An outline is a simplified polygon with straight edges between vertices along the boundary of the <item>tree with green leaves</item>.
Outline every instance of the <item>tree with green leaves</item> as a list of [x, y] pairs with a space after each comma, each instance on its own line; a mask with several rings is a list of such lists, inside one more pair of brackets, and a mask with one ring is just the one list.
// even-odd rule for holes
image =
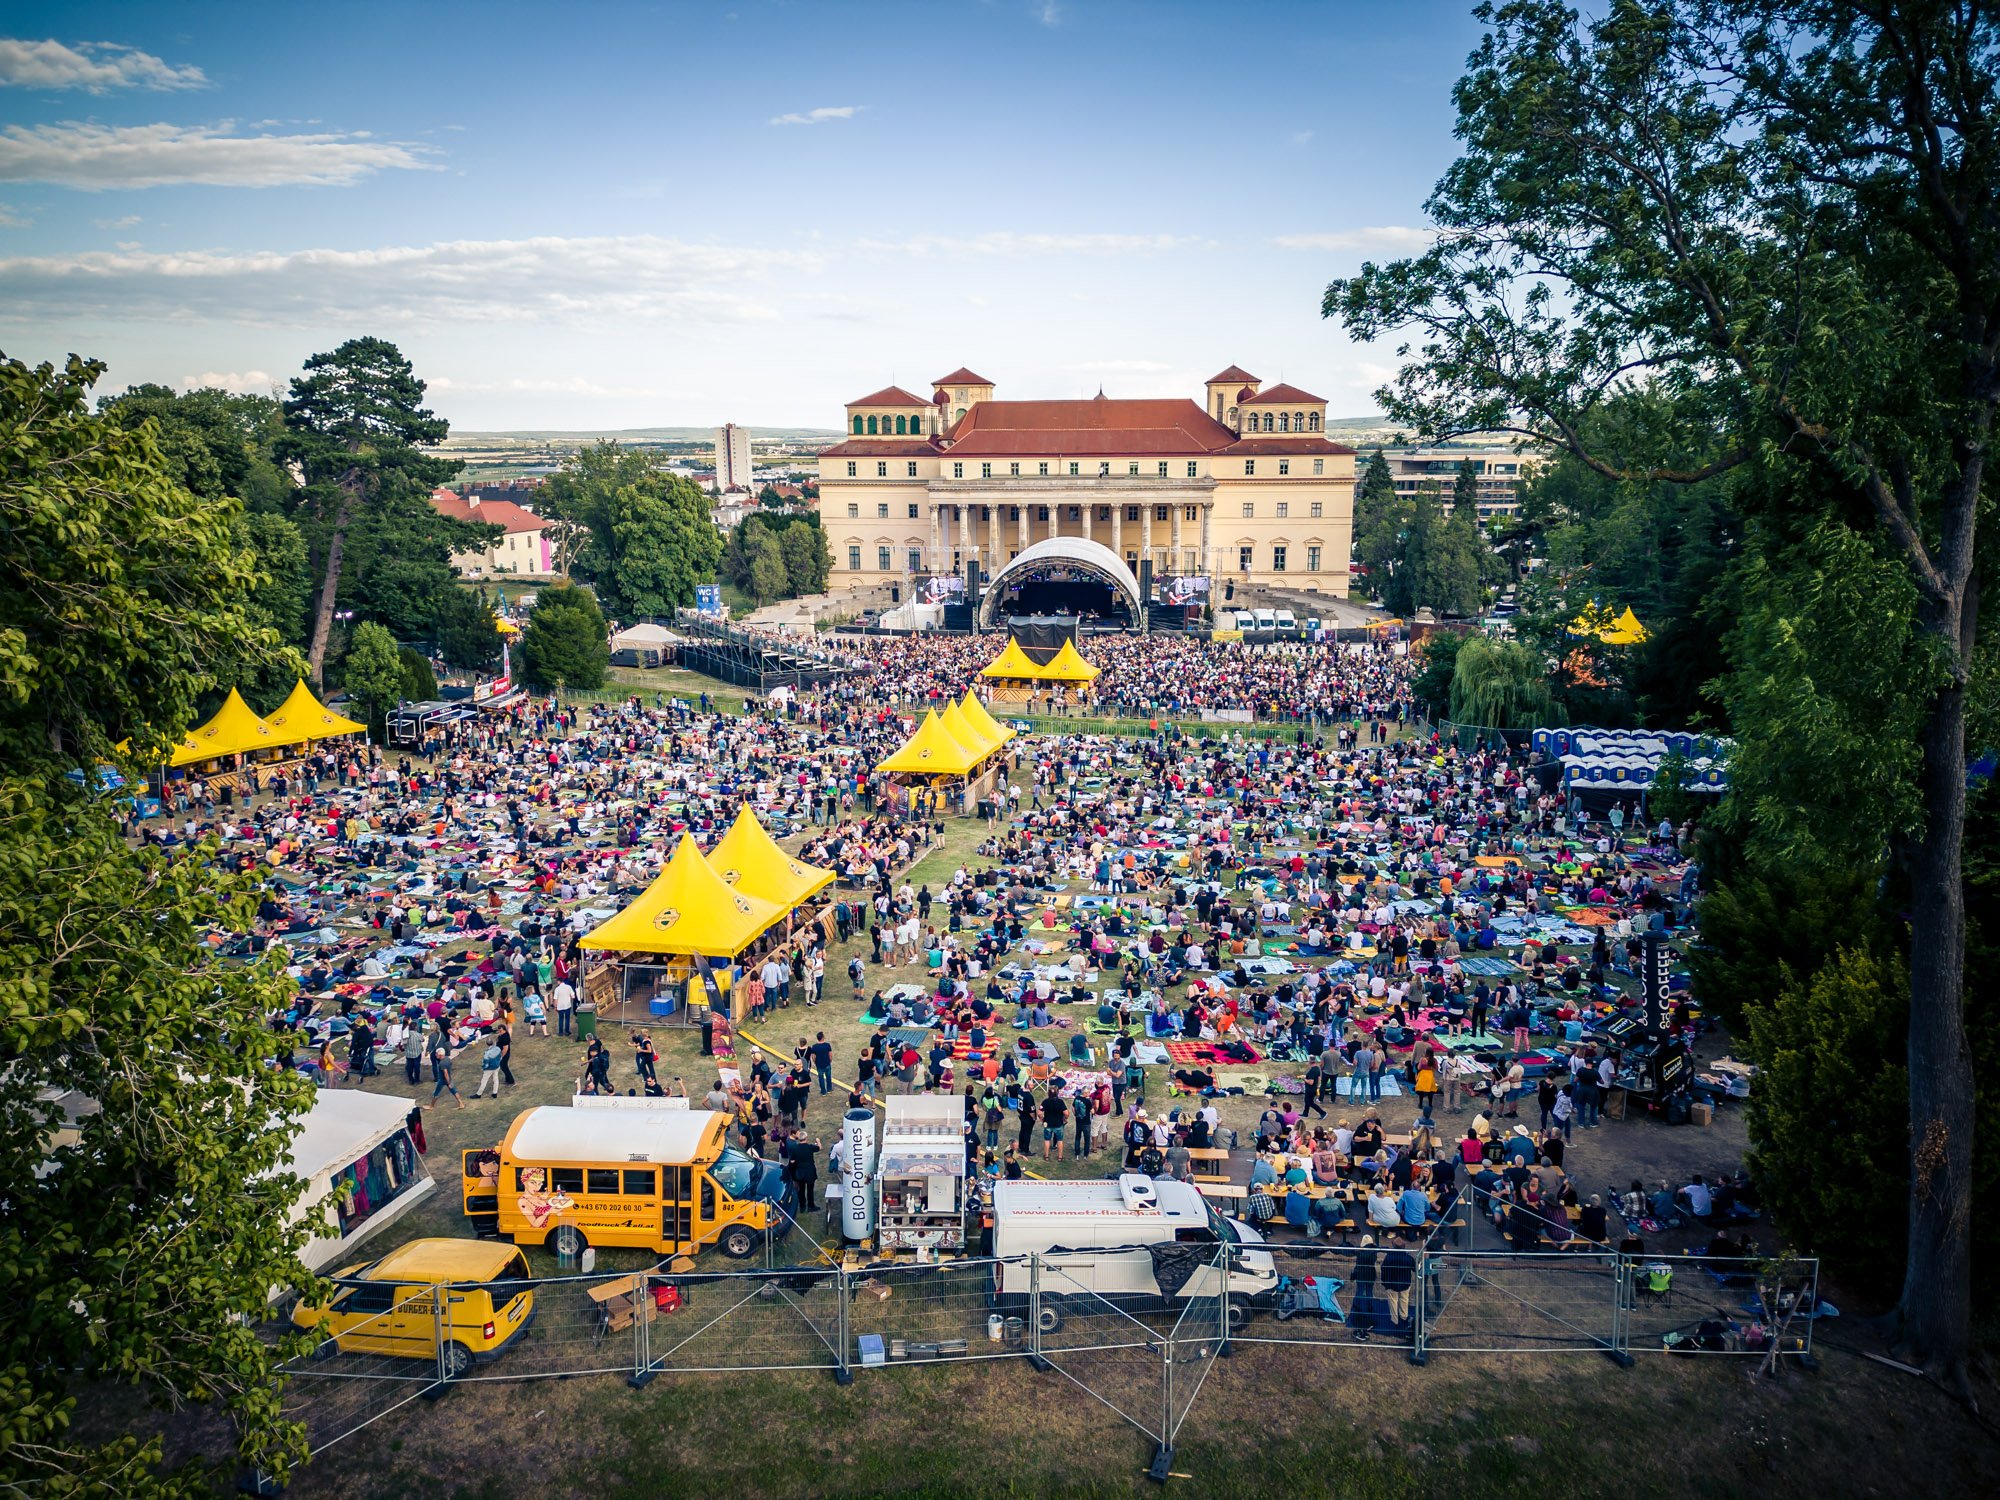
[[780, 540], [776, 533], [765, 527], [752, 528], [746, 537], [744, 549], [748, 560], [749, 577], [748, 590], [760, 604], [785, 597], [791, 584]]
[[818, 593], [823, 589], [831, 568], [831, 559], [822, 528], [798, 519], [789, 524], [779, 536], [781, 551], [786, 571], [788, 591], [794, 597]]
[[[1920, 604], [1915, 666], [1929, 681], [1916, 736], [1918, 820], [1895, 835], [1892, 858], [1910, 886], [1907, 1243], [1899, 1312], [1909, 1353], [1965, 1392], [1971, 1329], [1970, 1191], [1975, 1133], [1972, 1057], [1965, 1021], [1964, 843], [1968, 693], [1976, 675], [1978, 604], [1988, 563], [1978, 535], [2000, 359], [2000, 12], [1903, 0], [1862, 7], [1839, 0], [1620, 0], [1586, 22], [1556, 0], [1518, 0], [1478, 12], [1489, 32], [1456, 90], [1462, 151], [1426, 204], [1440, 236], [1425, 254], [1331, 284], [1323, 308], [1363, 341], [1404, 334], [1410, 361], [1382, 398], [1393, 415], [1429, 433], [1511, 430], [1566, 450], [1609, 477], [1692, 482], [1754, 463], [1783, 475], [1776, 502], [1879, 538], [1906, 571]], [[1610, 396], [1649, 381], [1700, 416], [1678, 460], [1660, 465], [1585, 441], [1584, 423]]]
[[[0, 359], [0, 514], [10, 545], [0, 553], [0, 1177], [10, 1185], [0, 1215], [0, 1263], [6, 1266], [8, 1315], [0, 1324], [0, 1487], [11, 1493], [205, 1495], [228, 1477], [205, 1469], [164, 1472], [159, 1438], [91, 1439], [73, 1427], [79, 1393], [124, 1385], [161, 1408], [204, 1407], [227, 1416], [242, 1464], [280, 1475], [305, 1457], [303, 1433], [281, 1415], [279, 1366], [311, 1339], [268, 1341], [258, 1330], [272, 1287], [313, 1285], [298, 1255], [315, 1226], [288, 1221], [302, 1184], [285, 1170], [289, 1144], [314, 1092], [302, 1075], [270, 1066], [287, 1048], [265, 1021], [293, 992], [277, 952], [249, 964], [219, 956], [205, 937], [255, 920], [252, 882], [223, 873], [213, 843], [172, 851], [129, 847], [107, 805], [67, 778], [130, 746], [129, 769], [158, 761], [188, 729], [205, 690], [253, 672], [277, 645], [244, 601], [256, 589], [233, 496], [201, 499], [173, 480], [154, 425], [90, 414], [87, 393], [103, 366], [73, 358], [63, 370]], [[55, 1145], [68, 1103], [77, 1106], [73, 1142]]]
[[415, 702], [429, 702], [438, 700], [438, 686], [431, 662], [413, 647], [401, 646], [397, 652], [403, 673], [400, 696], [403, 700]]
[[387, 629], [374, 621], [362, 621], [354, 627], [350, 644], [343, 662], [343, 684], [348, 693], [360, 704], [371, 727], [380, 732], [388, 712], [405, 697], [406, 671], [400, 648]]
[[[396, 346], [379, 338], [357, 338], [308, 359], [283, 408], [286, 433], [276, 448], [281, 459], [298, 465], [303, 475], [299, 514], [315, 566], [317, 588], [306, 657], [312, 677], [321, 677], [340, 593], [350, 533], [358, 522], [366, 522], [376, 558], [409, 557], [414, 538], [429, 538], [448, 555], [456, 546], [488, 544], [498, 529], [449, 521], [430, 507], [429, 493], [461, 468], [457, 461], [425, 455], [421, 447], [443, 443], [449, 425], [422, 405], [426, 387]], [[382, 597], [403, 597], [394, 585]]]
[[665, 472], [650, 454], [605, 440], [571, 454], [539, 492], [543, 511], [554, 523], [558, 571], [592, 585], [604, 609], [624, 619], [669, 615], [693, 602], [697, 585], [711, 581], [723, 553], [723, 542], [712, 521], [710, 501], [691, 480]]
[[1531, 728], [1546, 722], [1552, 706], [1544, 660], [1526, 646], [1479, 635], [1468, 637], [1456, 652], [1449, 707], [1452, 721], [1479, 728]]
[[602, 686], [610, 663], [606, 621], [594, 596], [587, 590], [567, 583], [542, 590], [529, 616], [521, 647], [522, 671], [529, 685], [541, 691], [564, 688], [594, 690]]
[[502, 643], [495, 617], [483, 598], [464, 588], [456, 588], [441, 601], [436, 620], [438, 648], [445, 661], [453, 666], [469, 670], [485, 670], [501, 659]]

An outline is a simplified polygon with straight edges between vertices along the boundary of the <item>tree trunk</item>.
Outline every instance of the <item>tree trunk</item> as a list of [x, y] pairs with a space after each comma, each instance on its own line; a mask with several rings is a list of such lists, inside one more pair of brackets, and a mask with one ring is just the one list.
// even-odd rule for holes
[[[1908, 1047], [1911, 1181], [1906, 1274], [1899, 1311], [1910, 1350], [1949, 1387], [1969, 1400], [1968, 1367], [1971, 1312], [1970, 1232], [1974, 1091], [1964, 1014], [1965, 905], [1962, 878], [1962, 843], [1966, 808], [1965, 695], [1961, 672], [1932, 699], [1919, 737], [1925, 762], [1920, 776], [1925, 825], [1907, 863], [1913, 886], [1910, 953], [1910, 1005]], [[1967, 661], [1961, 643], [1961, 608], [1940, 607], [1926, 623], [1947, 643], [1954, 663]]]
[[337, 591], [343, 559], [345, 530], [350, 522], [355, 495], [356, 471], [350, 470], [340, 481], [341, 498], [336, 508], [328, 540], [325, 566], [320, 583], [308, 653], [309, 672], [315, 689], [323, 688], [323, 669], [337, 601]]

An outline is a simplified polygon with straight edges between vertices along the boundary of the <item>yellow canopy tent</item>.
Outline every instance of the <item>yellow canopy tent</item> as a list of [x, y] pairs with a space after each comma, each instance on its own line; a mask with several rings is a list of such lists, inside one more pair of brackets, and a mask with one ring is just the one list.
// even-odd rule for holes
[[967, 746], [950, 734], [934, 710], [928, 710], [917, 730], [894, 752], [876, 766], [877, 774], [904, 773], [943, 775], [964, 775], [989, 752]]
[[268, 749], [281, 742], [266, 722], [252, 711], [236, 689], [232, 688], [223, 704], [209, 721], [192, 732], [172, 753], [169, 764], [179, 766], [261, 749]]
[[284, 703], [265, 720], [275, 737], [274, 744], [289, 745], [365, 732], [363, 725], [335, 713], [321, 704], [301, 678]]
[[684, 834], [660, 875], [630, 905], [581, 939], [585, 949], [732, 958], [746, 950], [757, 937], [781, 919], [788, 908], [732, 887], [712, 868], [690, 836]]
[[1048, 681], [1075, 682], [1089, 682], [1099, 675], [1099, 669], [1089, 664], [1077, 651], [1073, 639], [1066, 639], [1056, 656], [1040, 669], [1041, 679]]
[[958, 706], [968, 723], [977, 731], [984, 735], [990, 744], [996, 748], [1015, 737], [1015, 731], [1002, 725], [994, 719], [969, 687]]
[[1614, 617], [1608, 608], [1592, 605], [1584, 610], [1571, 624], [1571, 634], [1591, 638], [1603, 644], [1620, 646], [1639, 644], [1649, 638], [1649, 633], [1628, 605], [1621, 614]]
[[1020, 646], [1017, 639], [1010, 635], [1006, 648], [994, 661], [981, 670], [981, 675], [990, 678], [1017, 680], [1041, 680], [1044, 670], [1035, 664]]
[[790, 911], [834, 882], [835, 872], [805, 864], [784, 852], [745, 804], [723, 838], [707, 858], [710, 865], [727, 885]]

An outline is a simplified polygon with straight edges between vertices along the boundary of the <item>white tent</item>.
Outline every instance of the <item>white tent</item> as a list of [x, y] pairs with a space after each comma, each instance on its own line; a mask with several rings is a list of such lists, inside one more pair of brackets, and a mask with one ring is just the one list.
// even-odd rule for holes
[[[287, 1169], [307, 1184], [292, 1210], [292, 1222], [319, 1213], [318, 1232], [301, 1254], [305, 1264], [316, 1272], [404, 1213], [436, 1187], [425, 1162], [407, 1138], [408, 1101], [358, 1090], [321, 1090], [291, 1145]], [[342, 1230], [334, 1205], [335, 1179], [385, 1148], [415, 1167], [391, 1193]]]
[[640, 623], [621, 631], [611, 639], [612, 650], [639, 650], [648, 649], [659, 650], [680, 640], [675, 633], [659, 625], [648, 623]]

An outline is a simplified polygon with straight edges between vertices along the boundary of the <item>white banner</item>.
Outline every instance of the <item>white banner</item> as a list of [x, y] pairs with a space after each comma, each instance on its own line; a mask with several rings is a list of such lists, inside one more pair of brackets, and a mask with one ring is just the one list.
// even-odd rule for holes
[[842, 1202], [843, 1230], [847, 1239], [858, 1242], [867, 1238], [874, 1229], [875, 1207], [871, 1182], [877, 1134], [876, 1120], [872, 1109], [858, 1108], [844, 1113], [842, 1125]]

